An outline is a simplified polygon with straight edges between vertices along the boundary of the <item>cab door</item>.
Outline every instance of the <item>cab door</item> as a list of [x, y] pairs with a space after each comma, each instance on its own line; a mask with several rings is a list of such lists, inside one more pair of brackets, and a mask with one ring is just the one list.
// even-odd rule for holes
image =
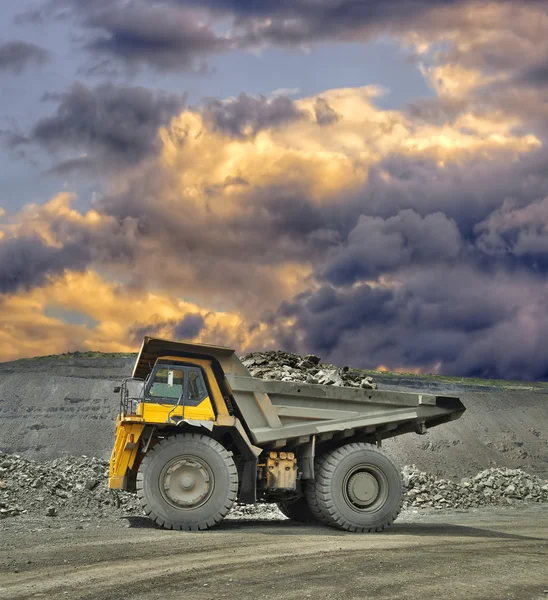
[[215, 417], [212, 406], [201, 369], [194, 367], [186, 367], [186, 385], [184, 395], [184, 419], [209, 420], [214, 420]]

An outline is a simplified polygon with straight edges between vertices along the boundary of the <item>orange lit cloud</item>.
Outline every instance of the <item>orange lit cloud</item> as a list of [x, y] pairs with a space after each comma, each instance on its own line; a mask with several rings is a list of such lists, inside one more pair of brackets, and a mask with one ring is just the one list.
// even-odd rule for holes
[[[264, 324], [259, 324], [250, 334], [242, 315], [220, 311], [214, 312], [203, 306], [159, 294], [141, 293], [126, 289], [122, 285], [106, 281], [93, 271], [81, 273], [70, 273], [41, 288], [2, 299], [0, 315], [0, 361], [39, 354], [50, 354], [78, 350], [97, 350], [107, 352], [131, 352], [137, 350], [141, 340], [135, 338], [134, 331], [137, 325], [144, 330], [148, 328], [157, 336], [173, 337], [173, 327], [188, 314], [200, 314], [204, 320], [204, 326], [194, 341], [208, 343], [213, 335], [218, 343], [237, 346], [244, 350], [253, 346], [262, 346], [266, 337]], [[69, 319], [75, 315], [91, 324], [71, 323]], [[55, 312], [60, 316], [49, 316]]]

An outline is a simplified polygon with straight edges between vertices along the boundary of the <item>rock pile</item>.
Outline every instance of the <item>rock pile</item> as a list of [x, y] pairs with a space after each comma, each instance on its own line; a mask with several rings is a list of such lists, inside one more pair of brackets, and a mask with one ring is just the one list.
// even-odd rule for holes
[[308, 383], [373, 389], [377, 387], [372, 378], [364, 375], [358, 370], [345, 366], [341, 368], [327, 363], [321, 363], [320, 357], [313, 355], [302, 356], [282, 351], [252, 352], [241, 357], [243, 364], [250, 372], [253, 377], [286, 381], [304, 382]]
[[494, 505], [507, 505], [522, 501], [533, 502], [548, 502], [548, 482], [536, 476], [530, 475], [519, 469], [497, 468], [491, 468], [483, 471], [471, 478], [464, 478], [459, 483], [443, 479], [437, 479], [433, 476], [420, 471], [413, 466], [403, 468], [404, 483], [407, 489], [406, 501], [403, 507], [434, 508], [438, 509], [449, 508], [461, 508], [466, 509]]
[[[0, 452], [0, 519], [25, 514], [48, 517], [76, 517], [84, 519], [94, 519], [123, 513], [141, 515], [141, 510], [136, 495], [124, 491], [113, 493], [107, 488], [108, 472], [108, 462], [99, 459], [87, 457], [68, 457], [40, 463]], [[548, 502], [548, 482], [517, 469], [494, 468], [483, 471], [474, 477], [464, 479], [459, 482], [436, 478], [411, 466], [403, 469], [404, 482], [407, 488], [405, 508], [465, 509], [493, 505], [506, 505], [521, 502]], [[274, 504], [259, 504], [251, 506], [236, 506], [229, 517], [235, 518], [272, 519], [282, 517]]]
[[68, 457], [42, 463], [25, 459], [18, 455], [0, 453], [0, 519], [25, 513], [55, 517], [61, 514], [72, 514], [84, 517], [101, 517], [107, 512], [120, 510], [141, 514], [136, 496], [126, 492], [113, 493], [107, 488], [108, 472], [108, 462], [92, 457]]

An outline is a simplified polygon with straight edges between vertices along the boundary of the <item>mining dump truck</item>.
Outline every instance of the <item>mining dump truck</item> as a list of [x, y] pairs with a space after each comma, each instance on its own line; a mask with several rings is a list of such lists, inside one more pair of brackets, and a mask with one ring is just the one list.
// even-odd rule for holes
[[109, 488], [136, 491], [146, 515], [166, 529], [203, 530], [220, 523], [235, 503], [275, 502], [286, 516], [296, 521], [321, 523], [352, 532], [379, 532], [394, 521], [402, 508], [404, 493], [400, 469], [381, 448], [381, 440], [411, 432], [422, 434], [430, 428], [461, 417], [465, 409], [459, 398], [260, 379], [252, 377], [231, 348], [145, 338], [131, 376], [113, 391], [120, 393], [120, 406], [109, 472]]

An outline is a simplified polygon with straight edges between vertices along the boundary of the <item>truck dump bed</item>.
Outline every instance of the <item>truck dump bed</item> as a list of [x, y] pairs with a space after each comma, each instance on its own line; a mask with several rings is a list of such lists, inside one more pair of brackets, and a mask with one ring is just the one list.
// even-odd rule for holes
[[241, 375], [226, 375], [237, 406], [243, 417], [254, 443], [261, 447], [283, 447], [290, 439], [293, 445], [306, 444], [313, 435], [319, 443], [336, 435], [351, 438], [358, 430], [382, 439], [414, 431], [422, 433], [428, 428], [459, 418], [466, 409], [458, 398], [423, 394], [376, 390], [260, 379]]

